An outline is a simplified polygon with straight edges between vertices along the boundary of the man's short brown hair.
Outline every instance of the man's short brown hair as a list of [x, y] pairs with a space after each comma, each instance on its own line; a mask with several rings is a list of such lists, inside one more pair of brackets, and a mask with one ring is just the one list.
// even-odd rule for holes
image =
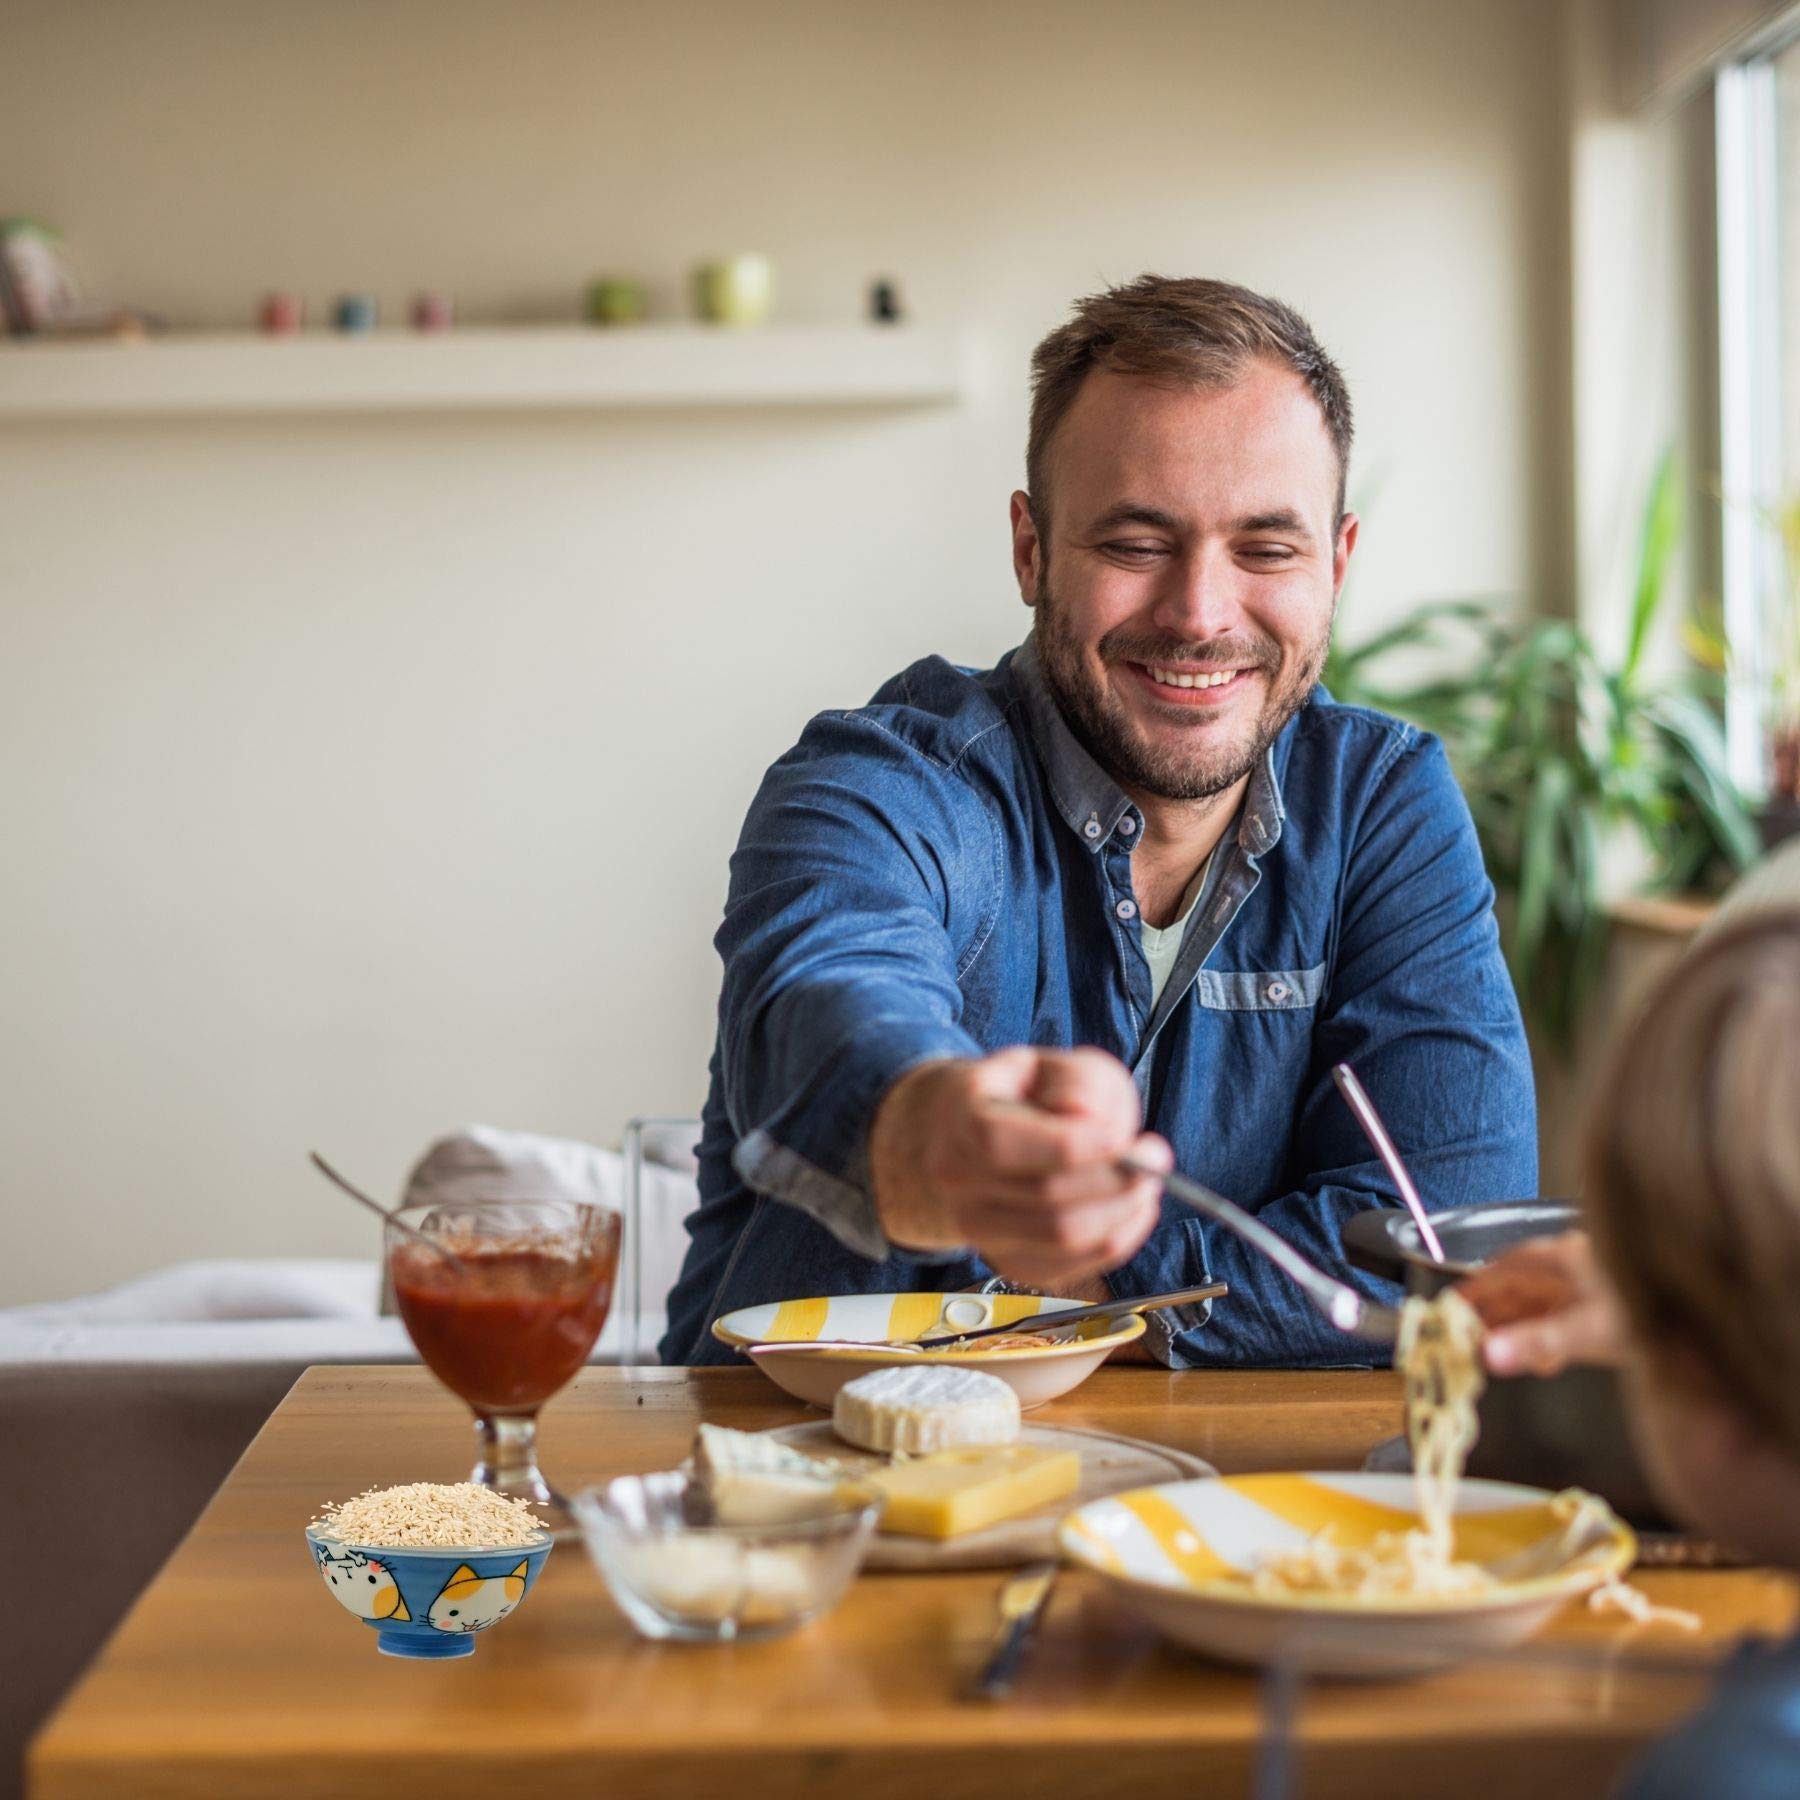
[[1337, 458], [1339, 477], [1335, 521], [1342, 519], [1352, 430], [1351, 402], [1341, 373], [1299, 313], [1280, 302], [1224, 281], [1144, 275], [1130, 283], [1077, 301], [1070, 321], [1046, 337], [1032, 354], [1033, 395], [1027, 451], [1027, 485], [1040, 535], [1047, 525], [1047, 453], [1053, 436], [1091, 370], [1102, 368], [1178, 385], [1220, 388], [1238, 379], [1252, 359], [1277, 361], [1303, 378], [1319, 406]]

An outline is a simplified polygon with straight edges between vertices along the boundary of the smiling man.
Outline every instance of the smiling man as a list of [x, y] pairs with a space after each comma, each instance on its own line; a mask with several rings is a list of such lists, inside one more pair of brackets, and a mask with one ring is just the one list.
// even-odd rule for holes
[[1229, 1282], [1219, 1305], [1156, 1316], [1145, 1344], [1169, 1365], [1340, 1363], [1367, 1358], [1307, 1308], [1283, 1274], [1125, 1169], [1124, 1156], [1197, 1175], [1342, 1276], [1341, 1226], [1356, 1210], [1398, 1199], [1328, 1078], [1333, 1063], [1353, 1062], [1434, 1207], [1534, 1193], [1536, 1124], [1528, 1058], [1472, 824], [1437, 742], [1397, 720], [1334, 704], [1316, 687], [1359, 522], [1343, 508], [1352, 414], [1341, 375], [1298, 314], [1225, 282], [1148, 277], [1086, 300], [1036, 351], [1026, 490], [1011, 498], [1013, 568], [1035, 629], [997, 668], [977, 673], [931, 657], [895, 677], [865, 708], [822, 715], [766, 777], [741, 834], [719, 940], [724, 979], [690, 1251], [671, 1303], [665, 1362], [725, 1360], [707, 1326], [731, 1307], [802, 1296], [1011, 1282], [1094, 1299]]

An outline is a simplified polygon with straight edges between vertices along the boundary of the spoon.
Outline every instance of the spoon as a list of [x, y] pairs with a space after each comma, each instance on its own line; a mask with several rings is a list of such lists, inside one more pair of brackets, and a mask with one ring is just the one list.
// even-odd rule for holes
[[325, 1177], [353, 1199], [378, 1215], [384, 1222], [444, 1257], [452, 1266], [465, 1275], [471, 1273], [467, 1263], [429, 1235], [403, 1220], [353, 1185], [315, 1152], [309, 1152], [310, 1160]]
[[1398, 1337], [1400, 1314], [1396, 1310], [1367, 1299], [1350, 1285], [1326, 1274], [1278, 1234], [1242, 1208], [1199, 1183], [1172, 1171], [1166, 1172], [1145, 1161], [1126, 1156], [1118, 1165], [1133, 1175], [1151, 1178], [1171, 1197], [1210, 1218], [1244, 1240], [1278, 1266], [1298, 1284], [1319, 1311], [1341, 1332], [1389, 1344]]
[[1393, 1180], [1402, 1200], [1412, 1215], [1426, 1249], [1435, 1262], [1443, 1266], [1447, 1261], [1441, 1242], [1427, 1215], [1415, 1185], [1376, 1109], [1356, 1075], [1347, 1063], [1339, 1063], [1332, 1070], [1333, 1078]]

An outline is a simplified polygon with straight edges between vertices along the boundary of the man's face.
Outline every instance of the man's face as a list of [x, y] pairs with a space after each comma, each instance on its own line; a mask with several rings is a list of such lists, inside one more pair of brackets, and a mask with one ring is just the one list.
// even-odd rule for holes
[[1014, 561], [1024, 599], [1035, 608], [1043, 669], [1066, 719], [1093, 755], [1128, 791], [1174, 800], [1198, 800], [1226, 791], [1246, 775], [1316, 683], [1358, 523], [1350, 515], [1334, 530], [1339, 473], [1322, 414], [1302, 378], [1280, 365], [1257, 361], [1227, 388], [1174, 388], [1102, 369], [1089, 375], [1049, 446], [1046, 537], [1040, 540], [1022, 493], [1013, 497]]

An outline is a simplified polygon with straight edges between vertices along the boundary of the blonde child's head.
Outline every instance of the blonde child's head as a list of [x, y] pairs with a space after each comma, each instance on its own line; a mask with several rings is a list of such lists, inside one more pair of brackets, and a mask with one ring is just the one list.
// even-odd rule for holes
[[1622, 1301], [1631, 1341], [1626, 1384], [1637, 1432], [1665, 1501], [1695, 1525], [1754, 1553], [1800, 1561], [1800, 911], [1765, 914], [1704, 941], [1660, 983], [1618, 1046], [1591, 1112], [1585, 1155], [1585, 1204], [1598, 1256]]

